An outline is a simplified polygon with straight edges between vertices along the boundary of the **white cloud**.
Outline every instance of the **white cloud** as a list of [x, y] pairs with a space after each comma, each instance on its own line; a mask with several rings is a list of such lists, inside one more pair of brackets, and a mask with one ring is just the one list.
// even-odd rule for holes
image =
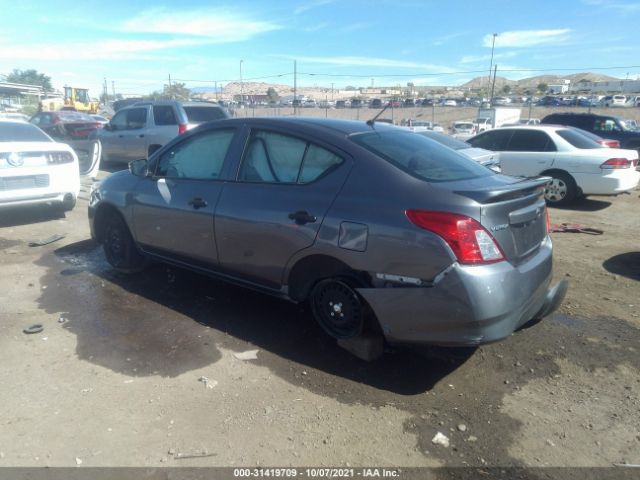
[[[542, 45], [556, 45], [566, 41], [569, 37], [572, 29], [563, 29], [529, 30], [510, 31], [499, 33], [495, 40], [495, 48], [523, 48]], [[483, 46], [491, 48], [493, 40], [493, 34], [484, 35], [483, 42]]]
[[279, 25], [265, 21], [260, 21], [247, 18], [229, 12], [208, 10], [202, 11], [186, 11], [176, 12], [159, 9], [147, 11], [127, 21], [122, 25], [121, 30], [125, 32], [136, 33], [148, 33], [177, 35], [206, 38], [209, 43], [229, 43], [247, 40], [260, 34], [279, 29]]
[[452, 40], [463, 36], [467, 34], [464, 32], [457, 32], [459, 33], [455, 33], [443, 36], [434, 41], [433, 44], [435, 46], [440, 46]]
[[[489, 62], [492, 55], [489, 54], [485, 55], [476, 55], [478, 56], [470, 55], [466, 55], [461, 58], [460, 63], [467, 64], [472, 63], [476, 63]], [[516, 56], [519, 54], [516, 52], [505, 52], [503, 53], [495, 54], [493, 58], [496, 60], [503, 58], [511, 58]]]
[[410, 68], [426, 70], [442, 73], [450, 73], [455, 71], [451, 68], [439, 65], [399, 60], [371, 57], [344, 56], [326, 57], [311, 57], [284, 55], [279, 55], [277, 57], [292, 60], [296, 60], [300, 63], [317, 64], [322, 64], [338, 66], [356, 66], [379, 67], [406, 68]]
[[316, 8], [333, 3], [336, 0], [315, 0], [299, 6], [294, 10], [294, 15], [298, 15], [312, 9]]
[[317, 24], [313, 26], [307, 27], [303, 29], [306, 32], [311, 33], [319, 31], [327, 28], [331, 25], [330, 24], [326, 22], [322, 22]]
[[346, 26], [341, 28], [340, 31], [342, 33], [351, 33], [356, 31], [363, 30], [367, 29], [373, 26], [373, 24], [368, 22], [353, 22]]
[[175, 39], [171, 40], [109, 40], [77, 43], [71, 42], [19, 45], [14, 43], [0, 44], [0, 58], [16, 60], [37, 60], [48, 61], [71, 60], [126, 60], [150, 58], [149, 53], [178, 47], [193, 46], [206, 43], [201, 40], [191, 39]]
[[636, 2], [628, 2], [605, 0], [583, 0], [582, 4], [583, 3], [589, 6], [593, 6], [600, 7], [617, 10], [626, 13], [632, 13], [640, 11], [640, 3]]

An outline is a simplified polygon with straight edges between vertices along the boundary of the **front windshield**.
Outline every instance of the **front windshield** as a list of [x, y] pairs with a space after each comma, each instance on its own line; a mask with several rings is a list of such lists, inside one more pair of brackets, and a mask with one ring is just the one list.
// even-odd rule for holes
[[623, 131], [637, 131], [637, 125], [635, 121], [636, 120], [620, 120], [619, 122], [621, 127]]
[[368, 133], [354, 135], [350, 138], [356, 143], [407, 173], [428, 182], [441, 182], [467, 180], [494, 175], [491, 171], [470, 159], [437, 142], [418, 134], [401, 131], [386, 131], [380, 132], [375, 131]]

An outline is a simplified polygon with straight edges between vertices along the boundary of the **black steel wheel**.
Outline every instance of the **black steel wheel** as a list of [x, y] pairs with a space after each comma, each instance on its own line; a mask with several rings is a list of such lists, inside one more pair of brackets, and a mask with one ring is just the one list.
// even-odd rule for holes
[[106, 219], [106, 223], [104, 231], [103, 247], [107, 261], [117, 270], [124, 273], [133, 273], [141, 270], [144, 264], [144, 258], [138, 251], [135, 245], [128, 228], [123, 220], [118, 215], [111, 215]]
[[353, 338], [361, 334], [364, 326], [364, 307], [357, 293], [345, 282], [335, 279], [328, 279], [319, 282], [312, 290], [310, 299], [313, 315], [320, 325], [328, 334], [337, 339]]

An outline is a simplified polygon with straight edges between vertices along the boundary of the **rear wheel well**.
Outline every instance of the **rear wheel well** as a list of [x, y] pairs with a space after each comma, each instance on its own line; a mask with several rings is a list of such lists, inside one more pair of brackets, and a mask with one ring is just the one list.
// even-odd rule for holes
[[303, 301], [307, 299], [313, 287], [318, 281], [329, 278], [339, 277], [348, 284], [353, 287], [360, 287], [367, 286], [371, 284], [369, 273], [354, 270], [343, 262], [332, 257], [324, 255], [312, 255], [299, 260], [290, 271], [287, 284], [289, 288], [289, 297], [296, 301]]
[[570, 177], [576, 187], [578, 196], [583, 196], [582, 190], [577, 184], [573, 176], [568, 172], [564, 170], [560, 169], [549, 169], [544, 171], [539, 175], [548, 176], [552, 176], [555, 174], [560, 174], [565, 175]]
[[98, 243], [102, 243], [104, 239], [105, 228], [107, 219], [113, 216], [117, 216], [124, 220], [121, 214], [114, 206], [107, 204], [102, 204], [97, 210], [95, 214], [94, 223], [94, 231], [96, 240]]

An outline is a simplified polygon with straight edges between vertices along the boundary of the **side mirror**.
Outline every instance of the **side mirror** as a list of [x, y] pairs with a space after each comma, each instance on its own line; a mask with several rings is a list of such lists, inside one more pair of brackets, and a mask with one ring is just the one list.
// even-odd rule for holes
[[130, 173], [136, 176], [145, 177], [143, 176], [148, 176], [148, 164], [146, 159], [138, 159], [130, 162], [128, 166]]

